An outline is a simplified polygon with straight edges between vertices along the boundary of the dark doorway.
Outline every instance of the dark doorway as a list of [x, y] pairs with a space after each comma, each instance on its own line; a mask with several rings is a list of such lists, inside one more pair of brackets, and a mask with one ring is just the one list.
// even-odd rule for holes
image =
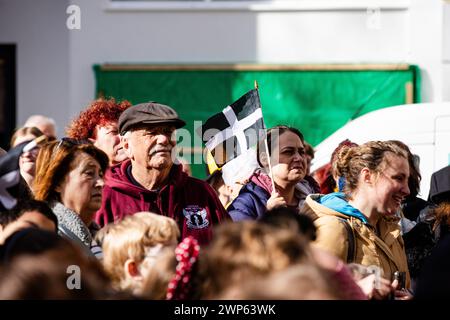
[[16, 119], [16, 44], [0, 44], [0, 146], [6, 150], [9, 148], [9, 140], [15, 127]]

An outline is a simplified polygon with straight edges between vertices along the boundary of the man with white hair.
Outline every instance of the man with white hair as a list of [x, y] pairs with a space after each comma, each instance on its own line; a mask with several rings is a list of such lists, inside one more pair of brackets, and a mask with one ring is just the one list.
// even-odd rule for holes
[[46, 117], [42, 115], [33, 115], [28, 118], [23, 126], [24, 127], [37, 127], [43, 133], [51, 140], [52, 140], [56, 139], [56, 124], [54, 120], [54, 119]]
[[201, 245], [209, 243], [212, 238], [214, 226], [230, 218], [220, 202], [214, 190], [204, 181], [188, 176], [182, 169], [182, 165], [174, 163], [174, 152], [176, 144], [175, 131], [186, 124], [171, 107], [154, 102], [149, 102], [132, 106], [123, 111], [119, 118], [118, 127], [121, 137], [123, 147], [129, 159], [111, 167], [107, 172], [103, 190], [102, 207], [97, 213], [96, 220], [99, 225], [103, 226], [109, 223], [119, 221], [125, 217], [143, 211], [152, 212], [173, 218], [177, 223], [181, 232], [181, 239], [192, 235]]

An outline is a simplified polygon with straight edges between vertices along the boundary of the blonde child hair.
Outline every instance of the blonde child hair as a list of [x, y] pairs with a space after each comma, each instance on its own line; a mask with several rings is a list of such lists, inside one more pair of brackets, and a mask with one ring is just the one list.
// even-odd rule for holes
[[167, 247], [175, 248], [180, 234], [179, 228], [174, 220], [168, 217], [149, 212], [139, 212], [131, 216], [128, 216], [116, 224], [111, 224], [100, 230], [97, 236], [98, 243], [101, 243], [103, 251], [103, 266], [110, 277], [115, 288], [120, 290], [129, 291], [139, 291], [139, 289], [126, 273], [125, 263], [131, 259], [137, 265], [142, 267], [143, 263], [146, 258], [151, 258], [150, 264], [153, 264]]

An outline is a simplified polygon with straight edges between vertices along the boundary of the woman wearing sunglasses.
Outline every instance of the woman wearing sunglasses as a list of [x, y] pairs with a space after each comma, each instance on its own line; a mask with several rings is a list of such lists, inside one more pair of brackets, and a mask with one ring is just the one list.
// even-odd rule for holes
[[91, 144], [83, 141], [64, 138], [60, 141], [55, 141], [48, 144], [41, 149], [37, 159], [37, 172], [34, 185], [34, 193], [37, 200], [47, 201], [58, 218], [58, 232], [63, 236], [78, 243], [87, 251], [100, 258], [102, 252], [93, 240], [92, 230], [96, 229], [93, 220], [94, 213], [100, 208], [102, 199], [103, 175], [108, 165], [108, 158], [105, 153]]

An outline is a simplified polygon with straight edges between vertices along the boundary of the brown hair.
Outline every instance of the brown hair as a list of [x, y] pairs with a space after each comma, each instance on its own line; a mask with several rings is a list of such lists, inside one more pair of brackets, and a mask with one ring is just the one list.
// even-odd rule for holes
[[[305, 144], [303, 134], [296, 128], [283, 125], [277, 125], [267, 130], [266, 137], [269, 156], [271, 156], [272, 149], [274, 146], [272, 143], [278, 144], [278, 140], [281, 135], [286, 132], [291, 132], [298, 136], [303, 144]], [[264, 167], [261, 160], [261, 154], [264, 153], [266, 149], [265, 144], [265, 140], [263, 139], [258, 143], [257, 148], [257, 158], [258, 164], [262, 167]]]
[[311, 159], [314, 159], [315, 154], [314, 149], [309, 143], [304, 142], [305, 152], [305, 153], [311, 157]]
[[417, 164], [416, 163], [416, 156], [412, 154], [408, 146], [404, 143], [400, 141], [396, 140], [391, 140], [387, 141], [397, 145], [401, 148], [404, 149], [407, 155], [407, 159], [409, 164], [410, 174], [408, 181], [408, 186], [410, 190], [410, 194], [409, 194], [408, 198], [415, 198], [420, 191], [420, 187], [421, 175]]
[[439, 226], [442, 230], [443, 229], [447, 228], [448, 230], [450, 227], [450, 202], [444, 202], [432, 209], [431, 209], [436, 218], [433, 226], [433, 230], [436, 230]]
[[37, 127], [22, 127], [16, 130], [11, 138], [10, 143], [11, 148], [15, 146], [16, 145], [15, 143], [18, 138], [30, 134], [36, 137], [36, 138], [41, 136], [44, 135]]
[[254, 221], [244, 221], [238, 222], [221, 224], [215, 232], [214, 239], [199, 260], [199, 281], [203, 282], [202, 291], [206, 299], [215, 294], [219, 294], [230, 286], [251, 278], [258, 278], [269, 274], [274, 271], [282, 270], [295, 263], [302, 262], [309, 259], [309, 248], [305, 239], [291, 230], [277, 228]]
[[[77, 246], [66, 239], [59, 237], [53, 247], [38, 254], [23, 254], [18, 256], [7, 265], [0, 272], [0, 299], [34, 299], [101, 299], [108, 298], [112, 293], [110, 287], [109, 280], [98, 261], [87, 257]], [[80, 284], [79, 288], [72, 290], [68, 287], [70, 272], [69, 266], [75, 266], [79, 268], [81, 277], [79, 278]]]
[[243, 286], [238, 284], [225, 291], [218, 299], [233, 300], [237, 299], [240, 300], [336, 300], [343, 299], [342, 295], [339, 291], [337, 286], [327, 272], [313, 263], [300, 263], [291, 266], [284, 270], [271, 274], [266, 278], [251, 280]]
[[345, 178], [345, 183], [344, 192], [349, 196], [357, 187], [360, 173], [363, 168], [367, 168], [373, 172], [379, 172], [383, 170], [385, 162], [385, 157], [388, 152], [400, 157], [407, 159], [406, 151], [393, 142], [385, 141], [370, 141], [359, 146], [355, 146], [351, 147], [347, 146], [343, 146], [337, 155], [337, 159], [333, 164], [333, 171], [337, 176]]
[[60, 141], [53, 141], [43, 146], [38, 155], [36, 162], [36, 175], [33, 187], [35, 199], [45, 201], [59, 200], [59, 195], [55, 190], [58, 185], [71, 170], [71, 165], [78, 152], [83, 152], [93, 157], [99, 164], [104, 173], [108, 165], [108, 156], [101, 150], [91, 144], [80, 141], [69, 139], [63, 139]]

